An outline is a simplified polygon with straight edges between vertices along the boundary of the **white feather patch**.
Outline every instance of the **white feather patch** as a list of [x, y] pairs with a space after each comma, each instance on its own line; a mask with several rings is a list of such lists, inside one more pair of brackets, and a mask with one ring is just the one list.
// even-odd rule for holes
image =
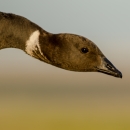
[[31, 34], [29, 38], [26, 42], [26, 49], [25, 50], [27, 53], [28, 54], [32, 56], [34, 56], [33, 50], [34, 51], [36, 51], [38, 49], [41, 55], [43, 55], [43, 52], [42, 54], [41, 49], [39, 43], [39, 37], [40, 33], [39, 30], [34, 31], [32, 34]]

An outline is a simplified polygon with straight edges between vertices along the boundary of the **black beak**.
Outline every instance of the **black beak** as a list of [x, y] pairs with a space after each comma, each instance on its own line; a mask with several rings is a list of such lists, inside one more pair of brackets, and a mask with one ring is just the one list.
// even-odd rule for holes
[[120, 71], [116, 69], [114, 65], [106, 58], [104, 58], [106, 57], [102, 58], [102, 62], [100, 66], [96, 67], [96, 70], [99, 72], [107, 74], [115, 77], [122, 78], [122, 73]]

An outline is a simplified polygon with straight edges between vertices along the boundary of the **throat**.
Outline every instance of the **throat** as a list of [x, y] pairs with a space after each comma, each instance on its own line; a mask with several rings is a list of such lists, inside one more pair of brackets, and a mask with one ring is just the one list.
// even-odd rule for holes
[[44, 37], [42, 37], [42, 33], [41, 35], [39, 30], [37, 30], [33, 31], [31, 34], [31, 31], [29, 35], [29, 33], [23, 33], [28, 35], [24, 36], [22, 32], [21, 35], [17, 33], [17, 35], [13, 34], [14, 33], [8, 34], [7, 32], [5, 33], [1, 33], [0, 31], [1, 36], [0, 34], [0, 49], [11, 48], [15, 48], [20, 49], [27, 53], [29, 55], [39, 60], [43, 61], [47, 63], [51, 63], [50, 62], [47, 58], [42, 51], [40, 44], [44, 44], [45, 43], [40, 43], [39, 40], [40, 34], [42, 38], [42, 42], [44, 42]]
[[[28, 40], [26, 41], [25, 52], [31, 56], [45, 62], [50, 63], [50, 62], [43, 53], [39, 42], [40, 32], [41, 31], [37, 30], [33, 32], [30, 36]], [[42, 44], [44, 44], [43, 42]]]

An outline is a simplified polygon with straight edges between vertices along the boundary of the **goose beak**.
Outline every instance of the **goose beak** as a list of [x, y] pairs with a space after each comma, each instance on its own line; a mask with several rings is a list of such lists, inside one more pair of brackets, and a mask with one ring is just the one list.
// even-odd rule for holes
[[107, 58], [103, 57], [101, 60], [101, 65], [97, 67], [96, 68], [97, 71], [102, 73], [106, 73], [105, 74], [120, 78], [122, 78], [122, 73], [117, 69], [116, 68]]

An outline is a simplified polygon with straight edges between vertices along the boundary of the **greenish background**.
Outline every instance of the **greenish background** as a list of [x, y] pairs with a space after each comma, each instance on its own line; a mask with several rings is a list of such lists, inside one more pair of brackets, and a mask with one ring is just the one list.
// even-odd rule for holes
[[113, 77], [99, 73], [83, 73], [66, 71], [47, 64], [29, 56], [20, 50], [16, 49], [4, 49], [0, 51], [0, 130], [130, 130], [130, 39], [130, 0], [93, 0], [89, 1], [83, 0], [54, 0], [56, 1], [48, 0], [21, 0], [23, 1], [16, 0], [4, 1], [0, 0], [0, 10], [3, 12], [9, 12], [24, 16], [39, 25], [44, 29], [52, 33], [60, 33], [65, 32], [77, 34], [84, 36], [95, 42], [105, 55], [123, 74], [123, 79]]

